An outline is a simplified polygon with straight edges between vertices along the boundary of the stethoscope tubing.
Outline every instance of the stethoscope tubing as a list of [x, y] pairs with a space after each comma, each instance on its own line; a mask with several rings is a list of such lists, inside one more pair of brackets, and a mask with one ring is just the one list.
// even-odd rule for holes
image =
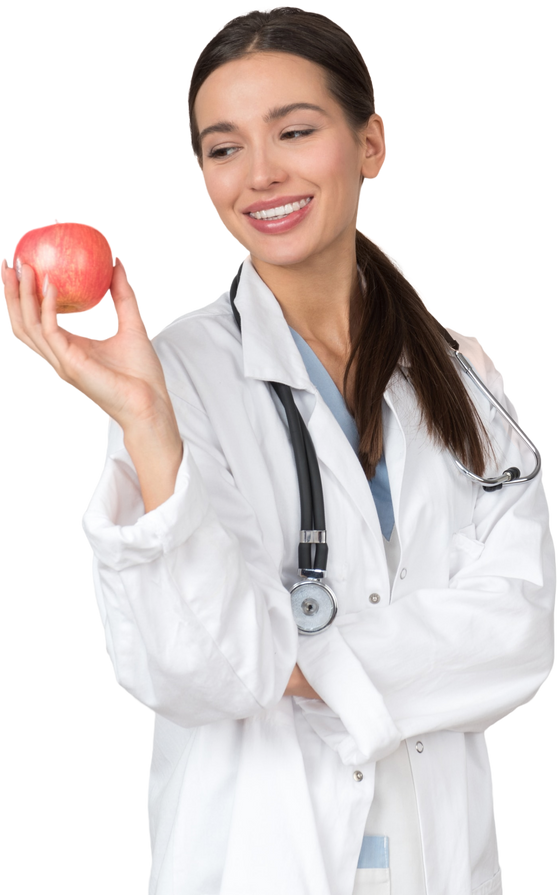
[[[323, 492], [318, 460], [312, 439], [300, 412], [296, 405], [291, 388], [286, 384], [272, 381], [268, 383], [273, 387], [285, 411], [294, 455], [299, 487], [301, 528], [298, 549], [299, 575], [319, 580], [325, 576], [328, 556], [327, 534], [325, 526], [325, 512]], [[242, 333], [240, 313], [234, 304], [242, 268], [242, 264], [231, 285], [230, 294], [230, 303], [238, 329]], [[313, 545], [315, 547], [313, 559], [312, 554]]]
[[[332, 591], [320, 581], [326, 573], [328, 551], [323, 490], [318, 460], [312, 439], [294, 399], [291, 387], [283, 383], [269, 381], [269, 385], [274, 389], [285, 411], [293, 450], [299, 487], [301, 528], [298, 549], [299, 575], [308, 580], [294, 585], [291, 589], [293, 605], [301, 594], [307, 594], [301, 601], [302, 612], [310, 616], [319, 610], [319, 599], [312, 590], [327, 594], [329, 618], [320, 626], [307, 628], [304, 623], [297, 622], [300, 633], [318, 633], [331, 623], [337, 611], [337, 601]], [[518, 468], [512, 466], [497, 477], [484, 478], [473, 473], [453, 454], [453, 459], [462, 474], [488, 491], [500, 490], [504, 485], [525, 483], [533, 479], [539, 473], [541, 466], [540, 454], [534, 444], [477, 375], [469, 361], [460, 351], [458, 342], [436, 321], [438, 327], [454, 356], [466, 375], [527, 445], [534, 454], [536, 462], [534, 469], [527, 475], [523, 476]], [[231, 285], [230, 294], [230, 303], [238, 329], [242, 333], [240, 313], [234, 304], [242, 269], [242, 264]]]
[[457, 349], [453, 348], [453, 354], [466, 374], [491, 404], [504, 418], [511, 427], [524, 441], [535, 456], [535, 468], [527, 475], [514, 476], [513, 470], [506, 470], [499, 476], [492, 478], [483, 478], [470, 471], [454, 455], [454, 460], [460, 471], [470, 479], [486, 487], [496, 487], [511, 484], [520, 484], [532, 480], [541, 470], [541, 457], [537, 448], [518, 424], [489, 390], [474, 370], [467, 358]]
[[[312, 571], [321, 577], [325, 574], [328, 548], [325, 539], [325, 511], [322, 485], [317, 456], [310, 434], [294, 401], [291, 388], [283, 383], [271, 382], [285, 410], [292, 443], [299, 486], [301, 513], [301, 541], [298, 548], [299, 570]], [[324, 541], [316, 543], [315, 555], [312, 562], [312, 545], [316, 541], [303, 541], [304, 532], [324, 532]]]

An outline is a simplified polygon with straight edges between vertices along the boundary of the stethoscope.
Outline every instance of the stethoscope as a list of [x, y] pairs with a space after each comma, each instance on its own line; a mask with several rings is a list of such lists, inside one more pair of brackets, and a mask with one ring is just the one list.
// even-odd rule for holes
[[[290, 590], [293, 615], [300, 633], [310, 635], [320, 633], [331, 625], [337, 613], [338, 605], [334, 592], [322, 581], [326, 574], [328, 551], [322, 483], [316, 453], [311, 437], [294, 400], [291, 388], [283, 383], [270, 382], [285, 410], [295, 459], [300, 495], [301, 521], [298, 551], [298, 572], [303, 580], [295, 583]], [[459, 345], [443, 327], [440, 328], [451, 349], [452, 354], [469, 378], [526, 444], [535, 456], [535, 467], [529, 474], [522, 476], [518, 467], [510, 467], [497, 477], [485, 479], [468, 470], [454, 454], [453, 458], [458, 468], [466, 477], [480, 485], [488, 492], [500, 490], [503, 486], [528, 482], [539, 473], [541, 466], [540, 453], [532, 442], [477, 375], [472, 366], [459, 350]], [[241, 320], [235, 301], [242, 269], [242, 265], [230, 286], [230, 302], [237, 325], [241, 331]]]

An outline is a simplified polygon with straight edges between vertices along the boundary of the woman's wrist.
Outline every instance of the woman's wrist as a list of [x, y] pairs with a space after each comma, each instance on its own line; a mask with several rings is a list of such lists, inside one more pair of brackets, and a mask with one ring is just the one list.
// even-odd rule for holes
[[174, 492], [178, 470], [183, 457], [183, 444], [174, 416], [172, 419], [159, 418], [145, 423], [137, 423], [124, 430], [124, 444], [131, 458], [137, 473], [146, 514], [166, 501]]
[[298, 665], [295, 665], [284, 694], [286, 696], [296, 696], [313, 699], [321, 700], [321, 698], [317, 692], [311, 687]]

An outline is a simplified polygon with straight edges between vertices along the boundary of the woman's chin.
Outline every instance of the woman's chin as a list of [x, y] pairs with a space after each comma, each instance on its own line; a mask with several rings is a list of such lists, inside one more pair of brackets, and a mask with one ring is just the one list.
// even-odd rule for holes
[[314, 254], [313, 252], [301, 252], [300, 250], [286, 251], [272, 251], [250, 250], [251, 257], [254, 261], [276, 266], [298, 266], [310, 261]]
[[[352, 219], [339, 231], [328, 228], [321, 228], [319, 233], [311, 233], [309, 227], [296, 228], [291, 232], [273, 235], [269, 234], [242, 233], [241, 242], [250, 253], [253, 260], [270, 265], [283, 266], [297, 266], [316, 263], [318, 257], [322, 263], [328, 256], [346, 255], [346, 245], [354, 246], [356, 226], [356, 220]], [[239, 238], [240, 234], [234, 234]]]
[[268, 237], [263, 239], [244, 241], [243, 243], [249, 251], [253, 259], [269, 265], [284, 266], [302, 265], [306, 263], [311, 263], [316, 256], [322, 256], [327, 247], [318, 242], [297, 238], [285, 239]]

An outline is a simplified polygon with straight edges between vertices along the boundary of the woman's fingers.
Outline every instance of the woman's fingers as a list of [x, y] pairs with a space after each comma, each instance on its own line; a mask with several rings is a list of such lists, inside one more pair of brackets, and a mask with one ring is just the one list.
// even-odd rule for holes
[[[14, 334], [43, 357], [49, 351], [44, 336], [48, 333], [49, 341], [63, 331], [58, 327], [55, 308], [56, 304], [55, 299], [40, 304], [37, 294], [34, 270], [28, 265], [22, 265], [19, 283], [15, 270], [8, 267], [7, 262], [2, 263], [2, 273], [8, 310]], [[119, 331], [126, 329], [147, 334], [139, 312], [134, 291], [128, 282], [124, 267], [117, 258], [110, 288], [117, 314]], [[54, 287], [51, 283], [48, 288], [49, 294]], [[50, 355], [47, 359], [52, 363], [54, 358]]]
[[118, 333], [109, 339], [99, 342], [71, 334], [57, 324], [57, 290], [53, 284], [49, 284], [42, 302], [38, 298], [34, 270], [28, 265], [22, 265], [18, 282], [16, 271], [3, 264], [2, 273], [8, 307], [13, 329], [17, 337], [48, 361], [60, 377], [83, 392], [117, 420], [151, 415], [155, 412], [169, 414], [170, 403], [159, 361], [149, 340], [138, 309], [134, 293], [127, 280], [123, 265], [117, 260], [113, 274], [111, 289], [118, 318]]
[[124, 266], [120, 260], [116, 257], [110, 289], [118, 319], [119, 332], [122, 329], [140, 329], [145, 332], [145, 328], [140, 315], [134, 291], [128, 282]]
[[21, 311], [19, 299], [19, 289], [15, 272], [14, 270], [9, 268], [5, 259], [2, 263], [2, 269], [1, 273], [7, 307], [13, 332], [19, 338], [25, 335], [23, 331], [23, 323], [21, 317]]
[[[28, 265], [22, 265], [19, 286], [21, 313], [25, 331], [35, 348], [56, 370], [60, 374], [60, 367], [59, 360], [46, 339], [43, 331], [42, 314], [42, 309], [37, 295], [35, 275], [33, 269]], [[50, 300], [55, 308], [56, 290], [52, 283], [47, 290]]]
[[2, 264], [2, 278], [9, 317], [14, 334], [18, 338], [34, 351], [42, 356], [42, 353], [32, 340], [26, 329], [26, 325], [24, 321], [21, 303], [19, 283], [16, 275], [16, 271], [8, 266], [5, 260]]
[[40, 330], [41, 346], [47, 358], [62, 378], [69, 380], [73, 378], [69, 355], [71, 349], [69, 333], [58, 325], [57, 312], [57, 297], [58, 291], [53, 284], [48, 284], [40, 310]]
[[72, 375], [68, 361], [70, 345], [67, 332], [58, 326], [56, 308], [57, 289], [52, 283], [48, 285], [42, 304], [40, 303], [37, 294], [34, 270], [28, 265], [22, 265], [18, 282], [16, 271], [2, 265], [2, 276], [5, 286], [6, 299], [14, 333], [19, 338], [50, 364], [61, 378], [69, 380]]

